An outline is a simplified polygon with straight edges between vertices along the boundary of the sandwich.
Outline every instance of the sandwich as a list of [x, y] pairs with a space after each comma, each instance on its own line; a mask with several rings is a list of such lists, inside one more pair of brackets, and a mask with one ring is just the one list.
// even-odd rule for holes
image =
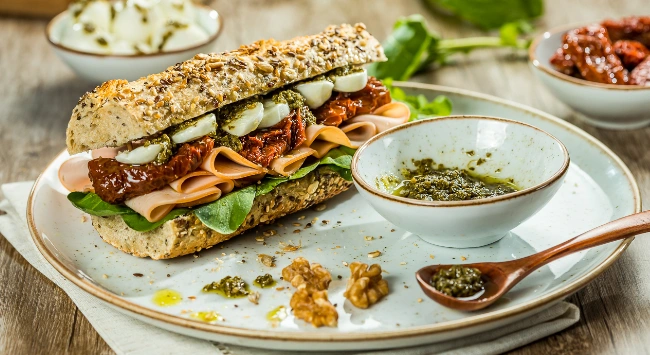
[[132, 81], [110, 80], [82, 96], [72, 113], [66, 133], [67, 150], [71, 156], [59, 168], [59, 181], [69, 192], [68, 198], [74, 206], [91, 215], [92, 225], [104, 241], [134, 256], [165, 259], [193, 253], [215, 245], [255, 227], [318, 204], [351, 187], [350, 161], [356, 149], [377, 133], [408, 121], [410, 114], [407, 106], [391, 100], [389, 89], [377, 79], [367, 75], [364, 64], [386, 60], [379, 42], [369, 34], [363, 24], [329, 26], [324, 32], [286, 41], [264, 40], [223, 53], [199, 54], [162, 72]]

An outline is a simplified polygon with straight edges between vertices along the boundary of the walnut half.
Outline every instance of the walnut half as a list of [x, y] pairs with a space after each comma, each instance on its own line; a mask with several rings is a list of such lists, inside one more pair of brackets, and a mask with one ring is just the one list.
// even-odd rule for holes
[[382, 298], [388, 294], [389, 290], [386, 280], [382, 280], [382, 270], [380, 264], [374, 264], [368, 267], [368, 265], [360, 262], [354, 262], [350, 264], [351, 275], [348, 281], [344, 295], [355, 307], [365, 309], [376, 303]]
[[331, 282], [331, 274], [317, 262], [310, 265], [306, 259], [302, 257], [298, 257], [288, 266], [282, 270], [283, 280], [291, 282], [292, 286], [297, 287], [305, 283], [310, 283], [318, 290], [326, 290]]
[[293, 295], [290, 301], [294, 316], [311, 324], [315, 327], [327, 326], [332, 327], [336, 327], [338, 322], [338, 314], [336, 308], [332, 305], [328, 299], [328, 294], [326, 290], [319, 290], [310, 283], [304, 283], [299, 285], [296, 291]]

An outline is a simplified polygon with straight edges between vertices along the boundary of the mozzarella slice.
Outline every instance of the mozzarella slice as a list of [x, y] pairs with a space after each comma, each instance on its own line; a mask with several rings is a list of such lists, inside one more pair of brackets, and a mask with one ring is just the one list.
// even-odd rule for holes
[[154, 161], [163, 148], [162, 144], [150, 144], [152, 145], [138, 147], [130, 151], [123, 151], [117, 154], [118, 155], [114, 158], [118, 161], [122, 163], [135, 165], [146, 164]]
[[336, 77], [334, 80], [334, 86], [333, 90], [340, 92], [354, 92], [362, 90], [366, 86], [368, 79], [367, 73], [365, 69], [360, 72], [356, 72], [342, 76]]
[[268, 100], [263, 103], [264, 108], [263, 117], [261, 122], [258, 127], [261, 128], [266, 128], [274, 126], [288, 116], [290, 112], [290, 108], [288, 104], [282, 103], [276, 103], [271, 100]]
[[177, 144], [186, 142], [191, 141], [209, 134], [215, 132], [216, 124], [216, 116], [212, 113], [205, 115], [198, 119], [196, 121], [194, 124], [184, 129], [179, 131], [171, 136], [172, 142]]
[[314, 109], [320, 107], [326, 101], [330, 98], [332, 94], [332, 90], [335, 85], [329, 81], [325, 80], [317, 80], [319, 81], [314, 81], [296, 85], [295, 89], [304, 97], [309, 108]]
[[262, 120], [263, 116], [264, 108], [262, 103], [258, 101], [253, 108], [246, 110], [241, 113], [239, 118], [231, 121], [227, 124], [222, 126], [222, 129], [227, 132], [236, 136], [243, 136], [255, 130], [259, 125]]

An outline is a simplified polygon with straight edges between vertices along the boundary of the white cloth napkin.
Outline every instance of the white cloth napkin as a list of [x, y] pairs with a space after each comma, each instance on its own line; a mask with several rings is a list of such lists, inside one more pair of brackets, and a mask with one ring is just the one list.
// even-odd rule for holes
[[[0, 202], [0, 210], [7, 214], [0, 213], [0, 232], [28, 262], [65, 291], [110, 347], [118, 354], [173, 354], [184, 353], [197, 355], [206, 354], [239, 355], [271, 355], [288, 354], [288, 352], [264, 350], [214, 343], [177, 334], [149, 325], [118, 312], [84, 291], [66, 279], [48, 263], [38, 251], [29, 234], [26, 223], [26, 208], [28, 195], [33, 182], [22, 182], [2, 185], [2, 190], [7, 199]], [[499, 354], [525, 345], [565, 329], [578, 322], [580, 314], [576, 306], [566, 302], [562, 302], [537, 314], [508, 326], [466, 338], [412, 348], [386, 350], [364, 353], [365, 355], [376, 354], [418, 355], [423, 354]]]

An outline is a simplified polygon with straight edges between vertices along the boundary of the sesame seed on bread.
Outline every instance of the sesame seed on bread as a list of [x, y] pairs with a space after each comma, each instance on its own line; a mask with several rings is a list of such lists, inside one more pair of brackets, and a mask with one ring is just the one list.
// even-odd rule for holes
[[148, 136], [223, 106], [252, 96], [266, 93], [292, 83], [319, 75], [339, 67], [357, 65], [386, 60], [379, 42], [367, 32], [364, 24], [344, 25], [329, 27], [320, 34], [295, 38], [287, 41], [262, 40], [229, 52], [196, 55], [193, 59], [175, 65], [161, 73], [155, 74], [130, 82], [123, 80], [111, 80], [82, 96], [72, 114], [67, 131], [67, 150], [72, 154], [108, 146], [112, 147], [121, 146], [131, 141]]

